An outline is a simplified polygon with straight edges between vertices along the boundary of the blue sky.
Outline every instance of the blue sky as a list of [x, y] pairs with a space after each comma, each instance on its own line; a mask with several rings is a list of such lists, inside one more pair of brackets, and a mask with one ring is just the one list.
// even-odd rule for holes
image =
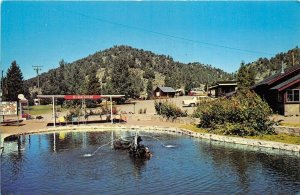
[[42, 72], [58, 67], [58, 62], [62, 59], [68, 62], [72, 62], [101, 50], [109, 48], [115, 45], [127, 45], [137, 48], [151, 51], [158, 54], [163, 54], [172, 56], [174, 60], [186, 63], [191, 62], [199, 62], [217, 67], [229, 72], [234, 72], [239, 68], [241, 61], [251, 62], [261, 57], [269, 58], [280, 52], [286, 51], [300, 45], [300, 2], [205, 2], [101, 2], [71, 1], [61, 2], [13, 2], [3, 1], [1, 5], [1, 67], [5, 72], [13, 60], [17, 61], [23, 73], [25, 79], [32, 78], [36, 73], [31, 66], [38, 65], [43, 66]]

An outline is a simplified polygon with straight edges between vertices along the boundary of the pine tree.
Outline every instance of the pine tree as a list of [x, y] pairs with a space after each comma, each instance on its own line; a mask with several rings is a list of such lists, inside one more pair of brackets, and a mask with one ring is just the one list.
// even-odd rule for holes
[[150, 99], [152, 97], [153, 89], [153, 84], [151, 79], [149, 79], [147, 83], [147, 88], [146, 86], [147, 94], [147, 99]]
[[18, 94], [23, 94], [25, 90], [24, 89], [24, 83], [22, 73], [16, 61], [13, 61], [9, 69], [8, 70], [5, 81], [5, 86], [6, 90], [4, 91], [7, 92], [3, 94], [4, 98], [4, 100], [9, 101], [18, 101]]
[[239, 90], [243, 91], [248, 89], [255, 84], [255, 74], [253, 70], [254, 69], [248, 68], [242, 61], [241, 65], [240, 69], [239, 69], [237, 74], [238, 88]]
[[99, 81], [99, 78], [97, 78], [97, 71], [98, 69], [96, 65], [93, 65], [90, 70], [89, 78], [88, 79], [87, 90], [87, 94], [92, 95], [101, 94], [101, 85]]
[[113, 67], [112, 66], [111, 84], [110, 82], [113, 95], [114, 94], [123, 94], [127, 97], [131, 97], [135, 98], [140, 96], [140, 92], [143, 88], [143, 84], [141, 78], [135, 75], [129, 71], [129, 66], [127, 62], [125, 57], [121, 58], [117, 60], [116, 60]]
[[123, 57], [122, 59], [117, 60], [112, 68], [111, 83], [112, 89], [113, 89], [112, 93], [117, 94], [124, 94], [127, 96], [129, 96], [128, 89], [129, 89], [131, 84], [130, 85], [129, 78], [130, 78], [129, 71], [129, 67]]
[[59, 67], [58, 72], [57, 79], [59, 82], [59, 94], [61, 95], [66, 94], [67, 90], [66, 82], [65, 77], [65, 73], [64, 75], [65, 70], [65, 66], [68, 64], [66, 63], [65, 62], [63, 59], [59, 62]]

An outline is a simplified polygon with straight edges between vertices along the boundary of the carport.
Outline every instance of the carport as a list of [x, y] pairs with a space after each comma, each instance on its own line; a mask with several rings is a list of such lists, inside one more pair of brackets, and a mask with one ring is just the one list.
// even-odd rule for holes
[[126, 95], [37, 95], [38, 98], [43, 99], [52, 99], [53, 117], [53, 126], [56, 127], [56, 116], [55, 103], [56, 99], [60, 99], [59, 98], [67, 100], [82, 100], [82, 105], [85, 105], [85, 100], [88, 99], [94, 100], [101, 99], [106, 99], [110, 100], [111, 104], [110, 108], [111, 112], [110, 115], [111, 123], [113, 123], [112, 116], [113, 115], [112, 108], [112, 100], [113, 98], [116, 99], [124, 97]]

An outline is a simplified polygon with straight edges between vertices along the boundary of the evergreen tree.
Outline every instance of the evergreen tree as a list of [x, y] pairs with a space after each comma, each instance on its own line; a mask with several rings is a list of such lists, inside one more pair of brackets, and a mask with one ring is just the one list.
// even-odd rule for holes
[[101, 94], [101, 86], [99, 80], [99, 78], [97, 78], [97, 70], [98, 70], [96, 65], [93, 65], [90, 70], [90, 73], [88, 79], [87, 90], [87, 94], [91, 95], [100, 94]]
[[66, 82], [65, 77], [65, 66], [68, 64], [66, 63], [65, 62], [63, 59], [59, 62], [58, 76], [57, 76], [58, 78], [57, 79], [59, 82], [59, 94], [61, 95], [66, 94], [67, 90]]
[[147, 90], [146, 88], [147, 92], [147, 99], [150, 99], [152, 97], [153, 91], [153, 84], [151, 79], [149, 79], [147, 83], [147, 88], [146, 86]]
[[253, 69], [248, 68], [244, 63], [245, 62], [242, 62], [237, 74], [238, 88], [239, 90], [243, 91], [248, 89], [255, 84], [255, 71], [254, 73]]
[[70, 94], [81, 94], [83, 91], [83, 86], [85, 83], [85, 79], [83, 73], [80, 68], [74, 65], [68, 65], [68, 66], [64, 68], [66, 68], [65, 75], [65, 82], [68, 90], [67, 93]]
[[139, 97], [141, 89], [143, 88], [143, 84], [141, 78], [135, 75], [129, 71], [129, 66], [126, 60], [126, 58], [120, 58], [116, 60], [115, 59], [114, 65], [112, 68], [111, 81], [110, 86], [113, 94], [123, 94], [127, 97]]
[[7, 92], [3, 94], [4, 98], [4, 100], [11, 101], [18, 101], [18, 94], [23, 94], [25, 90], [24, 89], [24, 83], [22, 73], [16, 61], [13, 61], [9, 69], [8, 70], [5, 81], [5, 86], [6, 90], [4, 91]]

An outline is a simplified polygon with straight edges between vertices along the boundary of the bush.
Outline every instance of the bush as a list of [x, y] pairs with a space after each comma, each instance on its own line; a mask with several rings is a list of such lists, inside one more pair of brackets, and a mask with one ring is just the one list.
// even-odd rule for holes
[[143, 112], [143, 109], [141, 107], [138, 112], [140, 114], [144, 113]]
[[71, 109], [70, 108], [69, 112], [65, 117], [66, 120], [68, 121], [72, 121], [72, 118], [75, 117], [79, 117], [82, 111], [81, 111], [80, 107], [76, 107]]
[[[106, 105], [104, 106], [102, 106], [101, 109], [100, 113], [101, 115], [110, 114], [111, 112], [111, 107]], [[112, 114], [118, 114], [119, 111], [118, 111], [117, 107], [113, 105], [112, 108]]]
[[210, 131], [219, 133], [235, 135], [249, 135], [270, 134], [274, 134], [274, 131], [272, 127], [274, 123], [270, 120], [270, 116], [272, 112], [267, 103], [262, 100], [258, 95], [253, 92], [249, 91], [238, 93], [230, 99], [224, 98], [220, 98], [216, 100], [212, 101], [208, 101], [199, 105], [193, 115], [200, 118], [200, 122], [199, 126], [203, 128], [209, 128]]
[[155, 109], [157, 114], [161, 115], [168, 120], [170, 119], [174, 120], [178, 117], [186, 117], [187, 115], [187, 111], [183, 111], [178, 107], [174, 104], [170, 102], [166, 101], [162, 102], [163, 101], [155, 101]]

